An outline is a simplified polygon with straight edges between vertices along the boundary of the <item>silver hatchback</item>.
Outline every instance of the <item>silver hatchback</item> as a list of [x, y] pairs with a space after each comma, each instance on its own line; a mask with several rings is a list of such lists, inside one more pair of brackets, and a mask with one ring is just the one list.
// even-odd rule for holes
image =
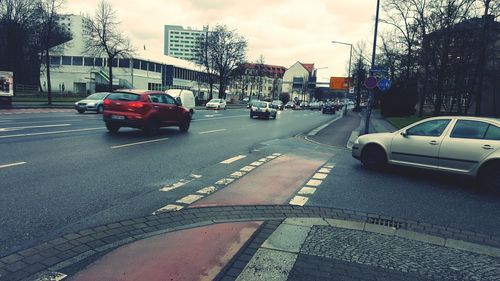
[[355, 142], [352, 149], [352, 156], [360, 160], [367, 168], [379, 168], [388, 163], [441, 171], [477, 177], [482, 185], [500, 192], [500, 119], [473, 117], [454, 117], [435, 117], [419, 121], [393, 133], [385, 133], [371, 134], [360, 136]]
[[110, 94], [107, 92], [102, 92], [98, 93], [95, 93], [89, 96], [82, 100], [76, 102], [75, 104], [75, 108], [79, 113], [83, 113], [86, 111], [94, 111], [100, 115], [103, 111], [103, 100]]

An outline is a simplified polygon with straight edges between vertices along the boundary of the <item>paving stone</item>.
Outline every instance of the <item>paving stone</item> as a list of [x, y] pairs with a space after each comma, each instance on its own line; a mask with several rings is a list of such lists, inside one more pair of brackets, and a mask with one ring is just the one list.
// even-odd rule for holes
[[287, 280], [289, 272], [290, 272], [297, 256], [296, 254], [268, 249], [260, 248], [250, 262], [246, 266], [236, 280], [241, 281], [269, 281], [267, 280], [283, 281]]
[[276, 229], [262, 245], [262, 247], [290, 252], [299, 252], [301, 245], [305, 240], [308, 234], [310, 228], [308, 227], [287, 224], [283, 223]]

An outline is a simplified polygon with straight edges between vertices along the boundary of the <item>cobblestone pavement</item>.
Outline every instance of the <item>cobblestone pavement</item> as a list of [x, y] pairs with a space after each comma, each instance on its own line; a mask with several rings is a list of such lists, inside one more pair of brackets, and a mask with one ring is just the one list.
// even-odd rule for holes
[[[435, 245], [428, 243], [375, 233], [346, 229], [337, 228], [329, 226], [313, 226], [306, 240], [301, 249], [301, 255], [291, 276], [295, 281], [309, 267], [317, 267], [321, 269], [321, 265], [329, 264], [327, 268], [318, 272], [319, 277], [328, 275], [335, 276], [344, 272], [355, 276], [343, 280], [380, 280], [404, 280], [408, 279], [453, 280], [500, 280], [500, 258], [483, 255]], [[363, 272], [372, 272], [372, 278], [368, 278]], [[379, 278], [375, 278], [374, 271]], [[312, 256], [318, 257], [317, 261]]]

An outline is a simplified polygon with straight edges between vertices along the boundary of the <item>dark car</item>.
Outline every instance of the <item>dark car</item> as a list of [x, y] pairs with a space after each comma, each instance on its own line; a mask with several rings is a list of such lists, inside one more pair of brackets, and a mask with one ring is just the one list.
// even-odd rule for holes
[[282, 110], [284, 109], [284, 105], [282, 101], [280, 100], [275, 100], [271, 102], [271, 106], [276, 109], [278, 110]]
[[121, 90], [110, 93], [103, 102], [104, 106], [103, 119], [109, 132], [115, 133], [122, 127], [129, 127], [142, 129], [149, 134], [156, 134], [161, 127], [172, 126], [178, 126], [182, 132], [188, 131], [190, 124], [191, 118], [188, 110], [180, 105], [182, 104], [166, 93], [157, 91], [125, 90]]
[[322, 108], [322, 113], [325, 114], [335, 114], [336, 110], [336, 106], [335, 104], [331, 102], [328, 102], [324, 104]]

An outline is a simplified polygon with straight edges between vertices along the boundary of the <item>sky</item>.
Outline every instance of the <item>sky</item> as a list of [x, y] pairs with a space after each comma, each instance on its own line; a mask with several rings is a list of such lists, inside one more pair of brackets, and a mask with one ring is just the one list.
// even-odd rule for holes
[[[164, 36], [164, 25], [179, 25], [201, 29], [204, 25], [214, 26], [218, 24], [224, 24], [248, 40], [248, 62], [254, 62], [263, 54], [266, 64], [279, 65], [288, 68], [298, 61], [305, 63], [314, 63], [318, 71], [318, 81], [328, 81], [330, 76], [347, 76], [349, 57], [349, 46], [334, 44], [330, 41], [338, 41], [355, 44], [364, 40], [367, 47], [372, 45], [376, 0], [143, 0], [139, 1], [107, 0], [116, 12], [122, 30], [137, 48], [145, 46], [151, 52], [163, 54]], [[100, 0], [66, 0], [61, 12], [65, 13], [93, 15]], [[371, 54], [371, 50], [367, 49], [368, 58]]]

